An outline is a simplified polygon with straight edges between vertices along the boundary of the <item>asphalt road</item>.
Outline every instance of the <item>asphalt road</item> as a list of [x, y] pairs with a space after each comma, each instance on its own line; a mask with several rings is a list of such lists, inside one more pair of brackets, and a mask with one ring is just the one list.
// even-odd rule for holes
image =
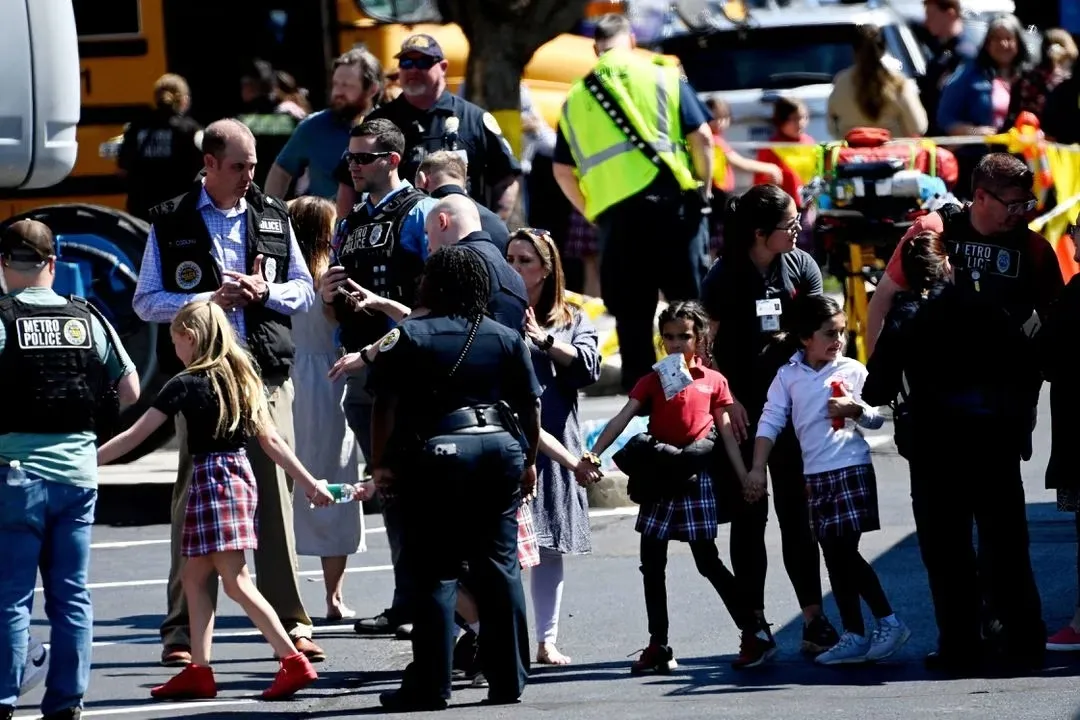
[[[593, 519], [594, 553], [569, 559], [559, 647], [575, 659], [569, 668], [536, 668], [521, 705], [498, 708], [478, 707], [485, 690], [456, 690], [449, 717], [490, 718], [679, 718], [920, 718], [925, 717], [1039, 719], [1080, 717], [1080, 659], [1068, 656], [1051, 658], [1054, 666], [1035, 677], [946, 681], [929, 678], [919, 659], [934, 646], [934, 630], [925, 578], [913, 532], [906, 466], [884, 439], [874, 455], [879, 478], [883, 530], [866, 536], [861, 547], [875, 566], [898, 613], [913, 627], [913, 639], [894, 661], [877, 667], [837, 669], [815, 667], [797, 654], [800, 626], [795, 598], [783, 570], [777, 527], [769, 524], [768, 612], [783, 651], [772, 666], [736, 675], [726, 664], [737, 651], [738, 634], [708, 584], [698, 577], [686, 547], [674, 545], [668, 569], [672, 643], [681, 666], [670, 677], [630, 677], [627, 657], [646, 644], [647, 632], [636, 557], [637, 540], [630, 511], [599, 511]], [[148, 690], [175, 672], [157, 665], [160, 650], [156, 630], [164, 609], [168, 528], [96, 526], [91, 571], [95, 616], [94, 668], [83, 717], [184, 718], [340, 718], [378, 713], [377, 694], [395, 687], [397, 674], [410, 657], [407, 642], [356, 637], [349, 626], [317, 624], [316, 639], [330, 654], [316, 686], [290, 701], [268, 704], [255, 699], [277, 670], [269, 648], [235, 604], [222, 596], [215, 638], [215, 666], [220, 692], [216, 701], [167, 705], [150, 700]], [[1041, 487], [1047, 457], [1049, 417], [1044, 403], [1034, 461], [1025, 466], [1032, 545], [1047, 623], [1053, 631], [1070, 618], [1076, 603], [1076, 542], [1071, 516], [1055, 512], [1052, 494]], [[369, 515], [368, 552], [352, 557], [346, 584], [347, 603], [363, 614], [375, 614], [388, 603], [392, 587], [386, 538]], [[308, 609], [316, 618], [324, 613], [324, 596], [317, 558], [302, 558], [303, 592]], [[621, 399], [587, 400], [586, 417], [612, 413]], [[16, 718], [34, 718], [40, 688], [22, 700]], [[48, 625], [39, 602], [35, 608], [33, 632], [44, 639]], [[839, 622], [831, 597], [825, 603], [832, 619]], [[126, 469], [130, 481], [138, 478], [139, 468]], [[726, 551], [727, 531], [722, 528], [721, 545]]]

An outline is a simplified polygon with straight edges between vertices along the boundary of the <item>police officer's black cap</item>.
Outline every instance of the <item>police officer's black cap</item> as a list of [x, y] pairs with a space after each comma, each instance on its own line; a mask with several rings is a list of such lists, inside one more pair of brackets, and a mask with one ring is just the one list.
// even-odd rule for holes
[[29, 269], [40, 267], [55, 254], [55, 239], [51, 230], [43, 223], [30, 219], [24, 219], [10, 225], [0, 232], [0, 255], [5, 263], [16, 269]]
[[397, 59], [409, 54], [421, 54], [441, 61], [445, 56], [440, 46], [433, 36], [426, 34], [416, 34], [408, 37], [402, 44], [400, 52], [393, 56]]

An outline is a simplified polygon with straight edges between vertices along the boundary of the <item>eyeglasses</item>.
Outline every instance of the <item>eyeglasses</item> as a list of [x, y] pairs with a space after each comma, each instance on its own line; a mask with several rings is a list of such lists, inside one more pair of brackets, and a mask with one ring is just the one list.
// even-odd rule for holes
[[797, 214], [793, 220], [787, 224], [776, 226], [773, 230], [780, 231], [784, 231], [793, 235], [798, 233], [801, 228], [801, 214]]
[[388, 156], [393, 153], [388, 152], [355, 153], [346, 151], [341, 157], [349, 163], [360, 165], [367, 165], [373, 163], [379, 158]]
[[420, 57], [405, 57], [399, 58], [398, 64], [399, 70], [410, 70], [414, 69], [427, 70], [442, 61], [428, 56], [422, 56]]
[[1013, 216], [1023, 216], [1035, 210], [1038, 204], [1038, 200], [1031, 198], [1026, 200], [1007, 202], [989, 189], [983, 188], [985, 192], [1000, 203], [1005, 206], [1007, 214]]

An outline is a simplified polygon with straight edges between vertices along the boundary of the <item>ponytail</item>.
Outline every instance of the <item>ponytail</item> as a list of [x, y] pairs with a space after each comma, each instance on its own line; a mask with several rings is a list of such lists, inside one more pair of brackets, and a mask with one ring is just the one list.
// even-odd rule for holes
[[756, 233], [760, 231], [767, 236], [782, 222], [792, 199], [784, 190], [774, 184], [760, 184], [752, 187], [741, 196], [733, 196], [728, 200], [724, 210], [724, 256], [728, 259], [746, 256], [756, 241]]

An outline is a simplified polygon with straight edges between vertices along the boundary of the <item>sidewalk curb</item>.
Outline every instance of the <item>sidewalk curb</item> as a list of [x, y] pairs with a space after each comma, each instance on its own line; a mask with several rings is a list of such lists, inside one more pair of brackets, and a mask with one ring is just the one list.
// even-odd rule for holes
[[619, 472], [607, 472], [601, 480], [594, 484], [587, 487], [588, 506], [593, 509], [613, 509], [637, 506], [631, 501], [627, 493], [627, 476]]

